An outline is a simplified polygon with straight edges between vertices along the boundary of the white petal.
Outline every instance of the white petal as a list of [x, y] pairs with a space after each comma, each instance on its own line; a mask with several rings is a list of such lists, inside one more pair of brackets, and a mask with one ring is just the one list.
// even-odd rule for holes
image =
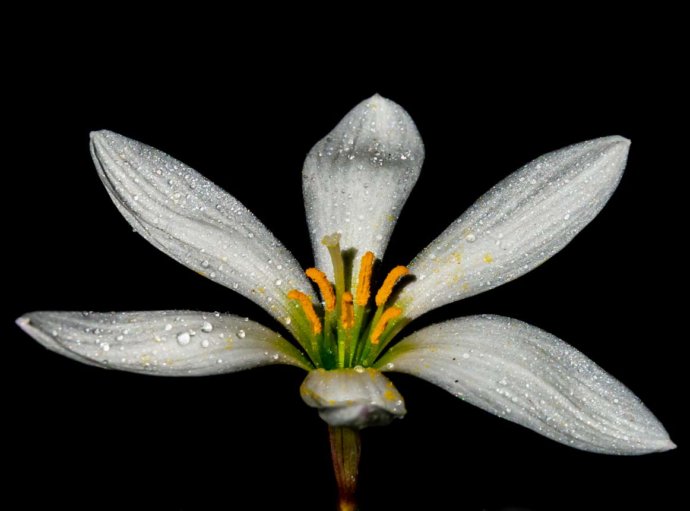
[[[314, 250], [316, 265], [332, 277], [332, 269], [327, 250], [321, 243], [323, 236], [341, 232], [341, 249], [346, 250], [355, 249], [359, 257], [369, 250], [381, 259], [399, 213], [418, 177], [424, 157], [423, 144], [416, 127], [408, 113], [397, 104], [376, 94], [359, 104], [323, 139], [316, 144], [307, 156], [303, 171], [303, 188], [308, 222]], [[359, 266], [355, 265], [355, 276]]]
[[238, 317], [224, 314], [187, 311], [165, 311], [112, 313], [50, 312], [42, 311], [27, 314], [17, 320], [17, 324], [27, 333], [50, 350], [86, 364], [132, 372], [166, 376], [198, 376], [233, 372], [269, 364], [286, 364], [310, 370], [310, 365], [296, 349], [276, 333], [257, 323]]
[[354, 369], [338, 369], [327, 371], [321, 368], [310, 372], [300, 388], [301, 395], [306, 404], [318, 409], [320, 417], [331, 426], [346, 427], [361, 429], [371, 426], [387, 425], [395, 418], [402, 418], [406, 412], [403, 399], [391, 381], [374, 368], [358, 368]]
[[192, 169], [162, 152], [138, 142], [108, 131], [92, 132], [91, 143], [92, 155], [100, 176], [116, 206], [137, 231], [155, 246], [176, 260], [207, 277], [236, 291], [260, 305], [281, 322], [289, 316], [286, 293], [295, 288], [310, 293], [311, 287], [296, 260], [254, 215], [237, 200]]
[[410, 319], [429, 310], [493, 288], [521, 276], [542, 263], [559, 251], [599, 213], [617, 186], [626, 163], [629, 140], [615, 136], [592, 140], [543, 155], [509, 176], [484, 195], [443, 233], [416, 257], [408, 268], [416, 278], [403, 289], [399, 299]]
[[522, 425], [559, 442], [584, 450], [603, 453], [632, 455], [667, 450], [675, 447], [662, 425], [632, 392], [577, 350], [550, 334], [520, 321], [494, 316], [474, 316], [436, 324], [416, 332], [393, 347], [377, 365], [383, 369], [411, 374], [434, 383], [455, 395], [487, 411]]

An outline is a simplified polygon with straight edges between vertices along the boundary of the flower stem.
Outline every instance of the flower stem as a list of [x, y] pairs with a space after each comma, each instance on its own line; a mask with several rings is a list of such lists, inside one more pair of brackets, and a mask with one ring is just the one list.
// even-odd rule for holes
[[360, 435], [359, 431], [354, 429], [349, 428], [329, 426], [329, 432], [332, 460], [339, 492], [339, 500], [338, 511], [356, 511], [357, 507], [355, 496], [356, 489], [361, 448]]

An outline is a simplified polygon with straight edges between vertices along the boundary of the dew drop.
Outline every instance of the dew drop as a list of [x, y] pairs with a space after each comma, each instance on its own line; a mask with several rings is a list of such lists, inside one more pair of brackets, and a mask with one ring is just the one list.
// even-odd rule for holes
[[290, 325], [292, 322], [291, 318], [290, 317], [286, 317], [285, 319], [285, 323], [286, 325]]
[[244, 338], [246, 337], [246, 332], [244, 330], [240, 329], [237, 333], [238, 337], [243, 339]]
[[201, 266], [205, 268], [208, 268], [210, 264], [208, 260], [204, 260], [201, 262]]
[[359, 373], [363, 373], [365, 369], [360, 365], [358, 365], [354, 367], [355, 372]]
[[470, 233], [465, 238], [466, 241], [470, 243], [474, 242], [476, 240], [476, 236], [474, 234]]
[[470, 358], [470, 354], [468, 353], [463, 353], [462, 358], [464, 359], [468, 359]]
[[187, 332], [182, 332], [177, 335], [177, 340], [178, 344], [184, 346], [184, 345], [188, 345], [190, 343], [191, 337], [189, 333]]
[[209, 322], [207, 321], [203, 323], [203, 324], [201, 327], [201, 331], [204, 332], [212, 332], [213, 328], [213, 325]]
[[201, 346], [204, 348], [208, 348], [210, 344], [208, 340], [206, 339], [205, 339], [201, 342]]
[[110, 350], [110, 346], [109, 343], [105, 342], [101, 344], [101, 348], [104, 352], [108, 352]]
[[172, 325], [170, 324], [166, 324], [164, 328], [165, 331], [170, 331], [172, 329]]
[[275, 282], [276, 287], [277, 286], [280, 286], [282, 284], [282, 280], [281, 279], [277, 279]]
[[118, 335], [116, 338], [117, 341], [121, 341], [124, 340], [124, 336], [122, 335]]

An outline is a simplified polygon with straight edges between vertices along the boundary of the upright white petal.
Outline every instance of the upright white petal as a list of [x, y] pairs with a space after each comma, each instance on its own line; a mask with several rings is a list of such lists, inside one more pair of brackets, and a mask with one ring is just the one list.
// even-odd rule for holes
[[176, 260], [207, 277], [236, 291], [260, 305], [281, 322], [288, 316], [287, 291], [296, 288], [308, 293], [311, 287], [296, 260], [254, 215], [233, 197], [189, 167], [158, 150], [109, 131], [92, 132], [91, 147], [93, 159], [100, 176], [116, 206], [135, 229], [152, 244]]
[[399, 298], [409, 319], [418, 316], [429, 310], [493, 288], [520, 276], [541, 264], [560, 250], [599, 213], [617, 186], [626, 163], [629, 141], [621, 137], [613, 136], [580, 143], [541, 156], [505, 179], [483, 196], [444, 232], [415, 258], [408, 269], [417, 278], [403, 289]]
[[225, 314], [184, 311], [125, 312], [119, 313], [58, 312], [41, 311], [27, 314], [17, 320], [17, 324], [27, 333], [50, 350], [86, 364], [138, 373], [166, 376], [198, 376], [233, 372], [269, 364], [285, 364], [310, 369], [310, 365], [296, 349], [276, 333], [253, 321]]
[[[418, 177], [424, 157], [423, 144], [413, 120], [399, 105], [376, 94], [359, 104], [323, 139], [316, 144], [307, 156], [303, 171], [303, 187], [306, 211], [315, 255], [316, 265], [332, 277], [332, 269], [327, 249], [320, 243], [324, 236], [341, 232], [341, 246], [343, 250], [356, 249], [358, 257], [371, 250], [378, 258], [382, 257], [399, 214]], [[355, 277], [358, 268], [355, 263]]]
[[633, 455], [668, 450], [675, 447], [662, 425], [632, 392], [577, 350], [550, 334], [520, 321], [496, 316], [473, 316], [436, 324], [416, 332], [393, 347], [377, 365], [383, 370], [403, 372], [422, 378], [487, 411], [522, 425], [559, 442], [584, 450], [603, 453]]

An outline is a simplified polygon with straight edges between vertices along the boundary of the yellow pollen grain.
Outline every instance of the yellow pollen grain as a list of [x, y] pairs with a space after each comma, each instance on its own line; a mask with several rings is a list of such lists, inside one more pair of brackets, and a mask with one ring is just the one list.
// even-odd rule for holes
[[332, 284], [328, 280], [324, 272], [316, 268], [310, 268], [304, 273], [317, 285], [322, 296], [323, 297], [326, 311], [334, 311], [336, 304], [336, 296], [334, 292]]
[[375, 257], [371, 251], [367, 251], [361, 259], [357, 285], [355, 302], [358, 306], [363, 307], [367, 305], [370, 297], [371, 279]]
[[390, 271], [376, 295], [375, 300], [377, 307], [380, 307], [386, 303], [399, 279], [409, 274], [409, 270], [404, 266], [397, 266]]
[[386, 390], [383, 395], [384, 399], [391, 401], [395, 400], [396, 398], [397, 397], [395, 392], [391, 390]]
[[375, 345], [379, 343], [381, 335], [382, 335], [387, 325], [391, 320], [396, 318], [401, 315], [402, 309], [396, 306], [392, 306], [385, 310], [381, 316], [378, 322], [375, 326], [372, 332], [371, 337], [371, 343]]
[[298, 301], [311, 325], [314, 334], [320, 334], [322, 331], [322, 325], [320, 319], [316, 313], [311, 301], [307, 295], [297, 290], [293, 290], [289, 291], [287, 297], [294, 300]]
[[343, 293], [342, 299], [341, 316], [341, 323], [344, 329], [351, 329], [354, 325], [354, 318], [353, 297], [350, 291]]
[[494, 260], [491, 254], [490, 253], [486, 253], [483, 257], [483, 261], [486, 263], [490, 263], [494, 261]]

